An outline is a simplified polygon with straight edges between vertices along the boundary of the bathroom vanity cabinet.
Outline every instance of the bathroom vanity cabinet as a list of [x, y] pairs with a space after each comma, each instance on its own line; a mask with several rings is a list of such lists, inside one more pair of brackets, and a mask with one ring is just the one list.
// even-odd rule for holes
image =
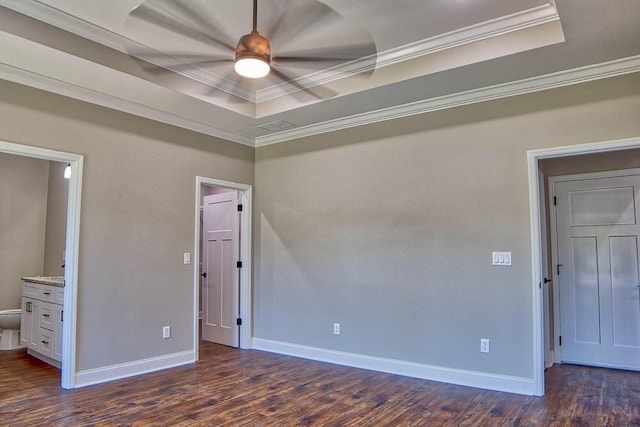
[[21, 344], [27, 347], [29, 354], [59, 368], [62, 360], [62, 323], [64, 319], [63, 303], [64, 299], [64, 290], [62, 278], [39, 278], [23, 277], [21, 335]]

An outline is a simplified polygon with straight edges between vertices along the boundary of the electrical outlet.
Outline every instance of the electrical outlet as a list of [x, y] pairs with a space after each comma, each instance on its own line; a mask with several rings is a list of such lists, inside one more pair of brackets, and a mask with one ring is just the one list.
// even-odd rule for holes
[[333, 326], [333, 331], [334, 335], [340, 335], [340, 324], [338, 323], [334, 323]]
[[488, 339], [481, 339], [481, 344], [480, 351], [483, 353], [489, 353], [490, 351], [490, 340]]
[[163, 339], [165, 339], [170, 338], [171, 334], [171, 327], [169, 326], [164, 326], [162, 329], [162, 335]]

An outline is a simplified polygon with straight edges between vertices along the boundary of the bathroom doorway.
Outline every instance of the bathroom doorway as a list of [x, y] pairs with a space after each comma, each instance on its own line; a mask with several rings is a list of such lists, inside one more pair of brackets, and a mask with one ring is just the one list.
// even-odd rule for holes
[[[6, 156], [10, 164], [12, 159], [17, 163], [25, 163], [41, 161], [39, 168], [36, 164], [35, 169], [46, 168], [46, 190], [40, 190], [43, 198], [61, 198], [60, 193], [66, 193], [66, 201], [55, 200], [48, 207], [47, 200], [40, 201], [40, 205], [44, 206], [45, 214], [40, 220], [45, 222], [40, 231], [41, 241], [40, 248], [31, 250], [42, 252], [36, 259], [36, 264], [42, 262], [40, 269], [29, 273], [21, 271], [15, 279], [19, 281], [21, 276], [29, 276], [38, 275], [40, 270], [44, 275], [45, 268], [54, 275], [62, 275], [64, 282], [64, 318], [62, 333], [61, 387], [68, 388], [75, 388], [76, 332], [76, 307], [78, 264], [79, 226], [83, 156], [79, 155], [8, 142], [0, 140], [0, 155]], [[49, 192], [49, 175], [64, 171], [67, 165], [71, 174], [67, 186], [58, 185]], [[12, 191], [12, 186], [18, 186], [14, 178], [8, 178], [7, 191]], [[33, 212], [26, 208], [22, 215], [16, 218], [24, 219]], [[46, 218], [46, 211], [49, 208], [57, 212], [50, 218]], [[21, 190], [15, 189], [14, 196], [30, 191], [26, 188]], [[19, 229], [18, 224], [7, 224], [13, 230]], [[61, 221], [66, 229], [61, 233]], [[21, 293], [21, 283], [19, 289], [10, 291]], [[50, 225], [50, 235], [46, 231], [47, 225]], [[19, 236], [12, 236], [12, 241], [17, 240]], [[48, 248], [46, 242], [47, 238], [51, 240]], [[60, 210], [63, 211], [65, 218], [61, 218]], [[13, 258], [7, 261], [12, 263]], [[32, 267], [20, 267], [29, 269]]]

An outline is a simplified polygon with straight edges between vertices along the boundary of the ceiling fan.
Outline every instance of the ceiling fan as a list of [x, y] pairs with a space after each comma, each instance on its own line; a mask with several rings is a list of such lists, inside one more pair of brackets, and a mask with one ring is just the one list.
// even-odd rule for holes
[[[283, 83], [321, 98], [312, 88], [327, 81], [314, 81], [309, 76], [328, 68], [334, 70], [344, 68], [343, 76], [372, 73], [375, 68], [376, 46], [368, 32], [318, 0], [261, 0], [261, 8], [265, 10], [260, 23], [263, 33], [258, 32], [258, 0], [253, 0], [252, 29], [248, 34], [244, 25], [249, 20], [237, 1], [221, 0], [147, 0], [130, 12], [127, 25], [141, 42], [128, 50], [130, 54], [151, 64], [151, 72], [167, 72], [210, 71], [233, 84], [246, 86], [249, 79], [258, 82], [257, 87]], [[228, 25], [242, 28], [229, 29]], [[165, 36], [156, 39], [157, 34]]]

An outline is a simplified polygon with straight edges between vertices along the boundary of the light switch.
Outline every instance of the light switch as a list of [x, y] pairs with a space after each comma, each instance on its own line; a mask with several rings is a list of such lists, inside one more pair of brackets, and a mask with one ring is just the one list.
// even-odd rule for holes
[[184, 253], [183, 259], [183, 263], [186, 265], [191, 263], [191, 254], [189, 253]]
[[511, 252], [492, 252], [492, 265], [501, 266], [511, 266], [512, 264], [512, 256]]

